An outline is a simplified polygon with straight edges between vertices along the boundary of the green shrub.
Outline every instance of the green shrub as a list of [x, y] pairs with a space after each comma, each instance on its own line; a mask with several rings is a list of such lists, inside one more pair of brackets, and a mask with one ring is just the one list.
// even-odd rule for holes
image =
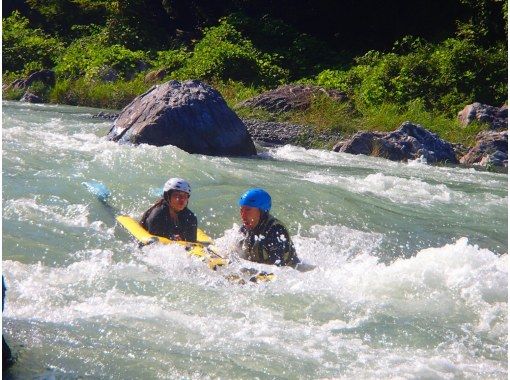
[[315, 75], [326, 67], [330, 67], [338, 63], [340, 55], [334, 52], [323, 42], [304, 33], [301, 33], [281, 20], [272, 18], [268, 15], [257, 19], [248, 17], [240, 13], [234, 13], [225, 18], [225, 21], [230, 24], [244, 36], [249, 39], [258, 50], [269, 53], [273, 59], [273, 62], [281, 67], [288, 69], [290, 80], [295, 80], [312, 75]]
[[26, 91], [24, 89], [16, 88], [10, 88], [8, 89], [2, 90], [2, 98], [5, 100], [20, 100]]
[[96, 34], [80, 38], [71, 43], [64, 53], [59, 59], [55, 68], [58, 78], [76, 79], [82, 76], [90, 80], [97, 79], [105, 79], [109, 71], [112, 70], [112, 79], [130, 79], [138, 72], [148, 68], [148, 64], [149, 60], [146, 53], [141, 51], [132, 51], [119, 45], [106, 46], [103, 42], [101, 34]]
[[51, 89], [51, 88], [40, 81], [36, 81], [32, 83], [31, 84], [31, 85], [25, 90], [39, 97], [44, 101], [42, 102], [46, 102], [49, 100], [49, 96]]
[[28, 19], [20, 15], [19, 11], [15, 11], [8, 17], [2, 19], [2, 54], [3, 71], [22, 72], [26, 74], [30, 70], [53, 67], [55, 60], [62, 50], [63, 46], [59, 40], [43, 33], [40, 29], [30, 29]]
[[152, 61], [152, 65], [157, 68], [164, 68], [170, 71], [174, 71], [184, 66], [187, 60], [191, 57], [191, 53], [190, 53], [183, 49], [178, 50], [172, 50], [158, 51], [156, 54], [156, 58]]
[[197, 79], [210, 79], [239, 81], [248, 84], [259, 84], [272, 85], [280, 83], [288, 77], [288, 72], [273, 63], [272, 57], [255, 49], [250, 41], [246, 39], [230, 24], [223, 20], [218, 26], [206, 29], [204, 36], [195, 46], [192, 57], [186, 61], [185, 66], [176, 72], [176, 76], [182, 79], [192, 78]]
[[[354, 66], [348, 70], [325, 70], [316, 77], [315, 83], [326, 87], [337, 88], [347, 92], [354, 100], [358, 109], [362, 112], [385, 103], [393, 103], [403, 106], [419, 98], [427, 108], [453, 115], [466, 104], [476, 101], [496, 105], [502, 104], [506, 100], [507, 88], [507, 48], [503, 45], [490, 48], [483, 48], [468, 40], [448, 39], [436, 46], [422, 41], [409, 44], [407, 53], [383, 53], [372, 51], [357, 59]], [[400, 50], [402, 45], [396, 45]]]

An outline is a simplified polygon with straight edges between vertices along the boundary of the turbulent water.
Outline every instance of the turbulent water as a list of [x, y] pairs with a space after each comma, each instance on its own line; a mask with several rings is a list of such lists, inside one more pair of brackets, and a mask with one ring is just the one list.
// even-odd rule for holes
[[[507, 175], [481, 172], [471, 169], [428, 166], [420, 162], [396, 163], [381, 159], [287, 146], [261, 151], [257, 159], [222, 158], [188, 154], [174, 147], [128, 146], [105, 141], [110, 122], [91, 118], [100, 110], [83, 108], [3, 102], [3, 236], [2, 269], [8, 289], [3, 319], [3, 333], [18, 358], [7, 378], [68, 379], [322, 379], [326, 378], [429, 379], [506, 379], [508, 374]], [[110, 205], [138, 218], [157, 198], [166, 179], [171, 176], [187, 178], [193, 186], [190, 207], [198, 217], [200, 226], [217, 241], [217, 246], [234, 261], [230, 266], [216, 273], [178, 247], [152, 246], [139, 249], [115, 223], [109, 210], [82, 186], [85, 181], [100, 181], [111, 190]], [[266, 188], [273, 197], [273, 213], [289, 227], [299, 258], [318, 267], [307, 273], [244, 262], [232, 251], [238, 238], [239, 220], [237, 202], [240, 193], [253, 186]], [[239, 285], [225, 279], [241, 267], [252, 267], [274, 272], [277, 279], [268, 283]]]

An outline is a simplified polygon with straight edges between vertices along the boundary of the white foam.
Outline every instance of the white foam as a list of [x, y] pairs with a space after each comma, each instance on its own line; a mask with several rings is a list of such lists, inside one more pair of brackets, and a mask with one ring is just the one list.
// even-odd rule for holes
[[89, 226], [88, 217], [89, 213], [87, 205], [79, 204], [71, 204], [64, 202], [60, 205], [50, 205], [38, 203], [38, 199], [21, 198], [19, 199], [11, 199], [6, 201], [4, 209], [4, 218], [9, 219], [15, 218], [22, 221], [37, 221], [46, 223], [50, 222], [61, 225], [76, 227], [85, 227]]
[[406, 204], [419, 204], [424, 205], [432, 203], [446, 203], [450, 202], [455, 193], [443, 184], [430, 184], [419, 179], [413, 178], [409, 179], [395, 176], [388, 176], [381, 173], [370, 174], [363, 178], [327, 175], [322, 172], [311, 172], [306, 175], [305, 179], [311, 182], [320, 183], [338, 186], [346, 190], [361, 193], [369, 193], [389, 199], [394, 202]]

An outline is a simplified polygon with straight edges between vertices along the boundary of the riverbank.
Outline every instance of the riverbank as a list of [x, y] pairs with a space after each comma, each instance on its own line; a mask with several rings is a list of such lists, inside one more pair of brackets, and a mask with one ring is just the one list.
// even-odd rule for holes
[[[507, 132], [508, 107], [494, 107], [477, 103], [465, 107], [454, 121], [425, 111], [422, 103], [417, 102], [402, 115], [396, 107], [380, 107], [385, 116], [376, 117], [378, 124], [370, 124], [373, 111], [364, 115], [356, 111], [355, 106], [346, 93], [311, 85], [289, 84], [243, 99], [252, 93], [240, 90], [241, 84], [231, 82], [215, 84], [224, 93], [223, 97], [241, 117], [253, 139], [259, 144], [273, 146], [289, 144], [304, 147], [340, 151], [353, 154], [362, 154], [400, 161], [421, 159], [431, 164], [441, 163], [474, 165], [491, 170], [498, 168], [505, 170], [508, 165]], [[5, 92], [16, 90], [25, 92], [21, 100], [31, 102], [44, 101], [41, 97], [31, 92], [30, 84], [39, 80], [55, 87], [54, 76], [50, 70], [44, 70], [24, 79], [18, 79], [5, 88]], [[223, 101], [220, 93], [216, 92], [217, 98], [210, 107], [202, 111], [209, 113], [218, 108]], [[188, 83], [191, 89], [200, 87], [200, 81], [180, 82], [173, 80], [173, 84]], [[116, 114], [99, 113], [99, 117], [115, 119]], [[180, 95], [174, 94], [177, 98], [171, 104], [189, 96], [185, 92]], [[451, 142], [452, 135], [455, 141], [462, 137], [463, 143]], [[161, 102], [153, 100], [155, 108]], [[144, 94], [151, 93], [153, 87]]]
[[[325, 95], [314, 96], [306, 108], [283, 110], [272, 112], [259, 107], [247, 107], [242, 104], [266, 92], [266, 89], [247, 86], [242, 83], [228, 80], [207, 82], [219, 91], [229, 106], [243, 119], [272, 123], [287, 123], [300, 126], [310, 136], [303, 141], [305, 146], [330, 150], [334, 144], [328, 139], [324, 142], [322, 138], [313, 138], [313, 136], [340, 136], [344, 138], [360, 131], [392, 131], [405, 121], [410, 121], [424, 126], [444, 139], [455, 144], [461, 144], [467, 147], [475, 145], [476, 135], [488, 127], [484, 123], [474, 122], [467, 126], [461, 126], [457, 118], [427, 110], [422, 102], [417, 100], [404, 107], [389, 103], [359, 112], [350, 99], [342, 102]], [[120, 110], [136, 97], [164, 80], [147, 81], [141, 77], [129, 81], [120, 80], [112, 82], [95, 81], [91, 82], [81, 79], [75, 81], [57, 80], [55, 84], [50, 86], [38, 81], [26, 87], [16, 87], [16, 83], [23, 79], [8, 79], [3, 85], [3, 98], [7, 100], [21, 100], [26, 91], [38, 97], [38, 102], [101, 108], [115, 110]], [[301, 145], [301, 140], [295, 140], [296, 145]]]
[[[432, 163], [441, 162], [453, 164], [461, 163], [498, 171], [507, 171], [507, 133], [498, 133], [507, 130], [507, 106], [499, 108], [477, 103], [464, 108], [454, 120], [426, 111], [421, 102], [416, 102], [403, 113], [396, 106], [384, 105], [377, 111], [372, 110], [362, 114], [356, 110], [354, 105], [345, 93], [314, 86], [298, 84], [285, 85], [258, 94], [240, 83], [230, 81], [215, 83], [230, 107], [241, 117], [254, 141], [264, 146], [276, 146], [288, 144], [309, 148], [343, 151], [354, 154], [363, 154], [382, 157], [394, 160], [413, 160], [421, 157]], [[40, 102], [51, 99], [58, 85], [54, 83], [54, 76], [49, 70], [44, 70], [25, 79], [19, 79], [4, 88], [4, 93], [24, 93], [21, 101]], [[46, 94], [33, 94], [31, 83], [49, 82], [43, 87], [48, 90]], [[407, 123], [416, 126], [411, 128], [414, 132], [397, 133], [397, 129]], [[116, 113], [99, 113], [99, 117], [115, 119]], [[87, 103], [87, 98], [77, 97], [72, 103]], [[115, 98], [120, 104], [130, 103], [131, 99], [121, 101]]]

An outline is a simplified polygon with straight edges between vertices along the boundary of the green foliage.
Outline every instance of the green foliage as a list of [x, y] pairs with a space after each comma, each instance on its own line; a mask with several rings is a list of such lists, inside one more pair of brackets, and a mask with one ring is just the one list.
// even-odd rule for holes
[[141, 51], [132, 51], [119, 45], [113, 45], [109, 46], [105, 45], [101, 33], [89, 36], [83, 37], [74, 41], [66, 50], [64, 54], [59, 58], [58, 63], [55, 68], [58, 77], [62, 78], [75, 79], [83, 76], [89, 80], [94, 79], [112, 80], [121, 79], [131, 79], [136, 73], [147, 69], [149, 60], [146, 53]]
[[187, 52], [184, 48], [179, 50], [170, 50], [160, 51], [156, 52], [156, 58], [152, 61], [152, 65], [157, 68], [164, 68], [173, 71], [179, 69], [184, 66], [187, 60], [191, 57], [191, 53]]
[[459, 2], [464, 6], [468, 17], [461, 20], [457, 20], [458, 37], [467, 38], [481, 46], [493, 46], [495, 39], [502, 42], [507, 39], [508, 13], [508, 5], [506, 0], [460, 0]]
[[169, 47], [172, 41], [173, 33], [171, 26], [171, 21], [164, 9], [161, 0], [116, 0], [110, 2], [109, 10], [107, 20], [105, 24], [105, 34], [109, 45], [120, 45], [132, 50], [162, 50]]
[[232, 80], [228, 80], [224, 82], [222, 81], [212, 81], [211, 86], [216, 89], [220, 93], [227, 103], [230, 108], [235, 108], [237, 104], [244, 100], [251, 98], [255, 96], [260, 92], [255, 87], [246, 85], [241, 82], [237, 82]]
[[52, 68], [56, 59], [64, 47], [58, 39], [48, 36], [41, 29], [30, 29], [28, 19], [20, 15], [16, 10], [8, 17], [2, 19], [2, 49], [3, 55], [2, 62], [4, 71], [20, 72], [43, 68]]
[[246, 84], [257, 84], [272, 85], [280, 83], [287, 79], [289, 72], [273, 63], [272, 57], [257, 50], [250, 41], [246, 39], [227, 21], [223, 20], [218, 26], [206, 29], [204, 36], [195, 46], [192, 57], [188, 60], [183, 68], [175, 73], [177, 77], [182, 78], [212, 79], [241, 81]]
[[289, 121], [296, 124], [312, 126], [316, 132], [333, 134], [350, 134], [356, 132], [359, 126], [359, 121], [358, 116], [354, 111], [349, 103], [345, 102], [339, 102], [326, 95], [316, 95], [312, 100], [310, 108], [305, 111], [296, 111], [290, 112]]
[[327, 67], [338, 63], [339, 59], [339, 55], [335, 53], [323, 42], [304, 33], [301, 33], [281, 20], [272, 18], [267, 15], [259, 19], [247, 17], [240, 13], [235, 13], [225, 18], [225, 22], [229, 23], [237, 30], [249, 39], [258, 50], [269, 53], [280, 67], [284, 67], [289, 70], [289, 79], [293, 80], [316, 74]]
[[7, 88], [9, 89], [2, 90], [2, 98], [5, 100], [20, 100], [22, 97], [25, 91], [24, 89], [15, 88]]
[[49, 100], [49, 96], [51, 89], [51, 88], [40, 81], [35, 81], [26, 89], [27, 91], [41, 98], [43, 102], [47, 102]]
[[107, 11], [109, 9], [111, 1], [93, 0], [25, 0], [25, 2], [30, 8], [29, 16], [32, 21], [35, 22], [47, 31], [58, 34], [62, 40], [68, 42], [77, 37], [72, 31], [76, 25], [87, 25], [93, 23], [105, 23]]
[[[399, 54], [394, 52], [386, 53], [371, 51], [356, 60], [356, 65], [346, 71], [325, 70], [316, 77], [316, 83], [323, 86], [340, 89], [347, 92], [355, 100], [357, 108], [363, 112], [384, 103], [391, 103], [403, 105], [420, 98], [424, 105], [434, 111], [445, 112], [452, 115], [459, 111], [465, 104], [478, 101], [490, 104], [501, 104], [506, 100], [507, 88], [507, 48], [503, 45], [490, 48], [483, 48], [468, 40], [448, 39], [437, 45], [427, 44], [420, 42], [408, 45], [410, 52]], [[402, 44], [396, 47], [402, 51]]]

